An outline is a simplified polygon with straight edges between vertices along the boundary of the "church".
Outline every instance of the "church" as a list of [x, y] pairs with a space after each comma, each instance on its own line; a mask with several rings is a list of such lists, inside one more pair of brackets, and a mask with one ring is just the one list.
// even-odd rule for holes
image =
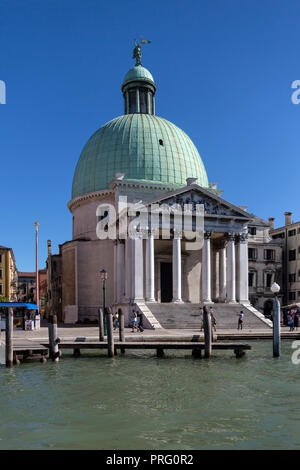
[[[215, 183], [210, 183], [202, 160], [193, 142], [183, 130], [155, 113], [155, 101], [156, 85], [153, 76], [141, 63], [141, 46], [136, 43], [134, 51], [135, 65], [126, 74], [121, 87], [124, 101], [124, 114], [105, 124], [90, 137], [82, 151], [74, 173], [71, 199], [68, 204], [72, 217], [72, 240], [60, 245], [59, 255], [52, 255], [50, 242], [48, 242], [48, 308], [59, 313], [60, 320], [68, 323], [96, 321], [98, 308], [103, 305], [102, 283], [99, 272], [105, 270], [107, 274], [106, 287], [106, 304], [116, 311], [121, 308], [126, 318], [133, 309], [143, 312], [145, 326], [151, 328], [194, 327], [200, 305], [211, 305], [226, 327], [236, 322], [236, 315], [242, 308], [249, 316], [249, 321], [264, 326], [269, 324], [263, 315], [250, 304], [248, 288], [249, 273], [248, 260], [248, 236], [249, 228], [255, 219], [258, 232], [268, 241], [269, 224], [247, 212], [246, 208], [235, 206], [221, 197], [222, 192]], [[185, 232], [175, 225], [175, 216], [171, 216], [169, 237], [165, 236], [161, 216], [155, 228], [148, 224], [140, 231], [140, 236], [132, 238], [119, 230], [115, 239], [99, 239], [96, 228], [106, 214], [99, 215], [99, 207], [114, 207], [119, 214], [119, 202], [122, 198], [133, 204], [164, 206], [191, 207], [191, 227], [195, 226], [195, 206], [200, 205], [203, 209], [202, 241], [198, 249], [189, 249], [190, 242]], [[122, 222], [118, 214], [115, 224], [119, 227]], [[126, 212], [127, 226], [133, 218]]]

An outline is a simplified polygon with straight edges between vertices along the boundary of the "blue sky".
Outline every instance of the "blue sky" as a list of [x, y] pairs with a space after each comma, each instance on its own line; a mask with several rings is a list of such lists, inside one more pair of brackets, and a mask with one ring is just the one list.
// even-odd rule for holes
[[292, 210], [294, 220], [300, 220], [299, 191], [300, 161], [299, 157], [300, 143], [299, 136], [300, 106], [291, 103], [291, 83], [300, 78], [300, 4], [298, 0], [185, 0], [142, 1], [60, 0], [0, 0], [0, 30], [1, 56], [0, 79], [7, 83], [7, 105], [0, 105], [0, 154], [1, 160], [0, 199], [1, 205], [0, 244], [14, 248], [18, 270], [34, 270], [34, 220], [40, 221], [40, 267], [44, 267], [47, 251], [47, 239], [52, 239], [55, 252], [58, 245], [71, 238], [71, 215], [66, 206], [70, 198], [73, 173], [82, 148], [92, 133], [106, 122], [123, 113], [123, 101], [120, 88], [124, 75], [134, 64], [132, 57], [133, 39], [142, 35], [153, 42], [143, 49], [143, 65], [153, 73], [158, 89], [156, 99], [156, 114], [176, 123], [192, 138], [205, 164], [209, 179], [224, 190], [223, 197], [233, 203], [248, 206], [250, 211], [263, 218], [276, 217], [275, 225], [284, 224], [283, 211]]

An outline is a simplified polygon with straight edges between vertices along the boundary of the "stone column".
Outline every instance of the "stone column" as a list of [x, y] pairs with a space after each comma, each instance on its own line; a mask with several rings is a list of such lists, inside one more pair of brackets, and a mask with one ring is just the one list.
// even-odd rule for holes
[[236, 274], [235, 243], [235, 233], [228, 233], [228, 239], [226, 247], [227, 260], [226, 273], [226, 289], [227, 295], [226, 299], [228, 303], [236, 303]]
[[139, 90], [137, 87], [136, 92], [136, 112], [139, 113], [140, 113], [140, 103], [139, 94]]
[[116, 272], [116, 283], [117, 293], [115, 299], [116, 303], [120, 303], [124, 300], [125, 292], [125, 247], [124, 240], [117, 240], [116, 251], [116, 260], [115, 264]]
[[211, 281], [212, 299], [214, 300], [218, 300], [219, 298], [219, 250], [216, 248], [212, 246], [211, 249], [212, 266], [211, 273]]
[[131, 254], [132, 258], [132, 277], [131, 275], [132, 283], [132, 300], [135, 302], [139, 300], [144, 300], [144, 287], [143, 264], [144, 266], [143, 259], [143, 240], [141, 232], [137, 237], [131, 240], [132, 245], [132, 250]]
[[210, 240], [212, 232], [204, 232], [204, 240], [202, 252], [202, 301], [206, 303], [212, 303], [211, 294], [211, 249]]
[[247, 233], [240, 233], [238, 238], [237, 251], [237, 297], [240, 303], [249, 303], [248, 294], [248, 237]]
[[130, 301], [132, 297], [132, 283], [131, 279], [132, 273], [132, 255], [131, 257], [132, 240], [128, 237], [125, 241], [125, 294], [126, 302]]
[[155, 301], [155, 281], [154, 268], [155, 264], [154, 247], [154, 235], [151, 229], [148, 233], [148, 236], [146, 240], [146, 300], [151, 302]]
[[118, 296], [119, 292], [118, 285], [118, 247], [117, 249], [118, 244], [118, 240], [115, 240], [114, 243], [114, 303], [118, 303]]
[[226, 250], [225, 246], [224, 246], [220, 248], [219, 253], [219, 301], [221, 302], [225, 302], [226, 300]]
[[181, 240], [182, 232], [174, 229], [173, 250], [173, 262], [172, 266], [173, 272], [173, 302], [182, 303], [182, 295], [181, 290], [182, 292], [181, 279], [182, 274], [181, 271]]

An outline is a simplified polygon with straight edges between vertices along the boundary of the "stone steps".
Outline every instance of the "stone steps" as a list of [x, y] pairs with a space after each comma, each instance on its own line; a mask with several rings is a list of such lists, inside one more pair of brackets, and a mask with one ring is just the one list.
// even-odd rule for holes
[[[200, 305], [198, 304], [185, 303], [181, 304], [171, 303], [145, 303], [148, 309], [156, 320], [163, 328], [170, 329], [192, 329], [199, 330], [201, 327], [201, 321], [199, 311]], [[224, 329], [237, 329], [238, 319], [238, 313], [243, 309], [244, 317], [244, 328], [258, 329], [267, 328], [271, 325], [252, 307], [239, 304], [227, 304], [217, 303], [212, 305], [217, 323], [217, 330]]]

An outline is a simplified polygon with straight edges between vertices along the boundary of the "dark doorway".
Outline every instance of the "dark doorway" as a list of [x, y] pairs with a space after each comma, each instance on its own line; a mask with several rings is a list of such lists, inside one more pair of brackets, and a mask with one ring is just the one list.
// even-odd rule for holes
[[172, 272], [172, 263], [167, 263], [165, 262], [160, 264], [161, 289], [161, 302], [170, 302], [172, 301], [173, 293]]

